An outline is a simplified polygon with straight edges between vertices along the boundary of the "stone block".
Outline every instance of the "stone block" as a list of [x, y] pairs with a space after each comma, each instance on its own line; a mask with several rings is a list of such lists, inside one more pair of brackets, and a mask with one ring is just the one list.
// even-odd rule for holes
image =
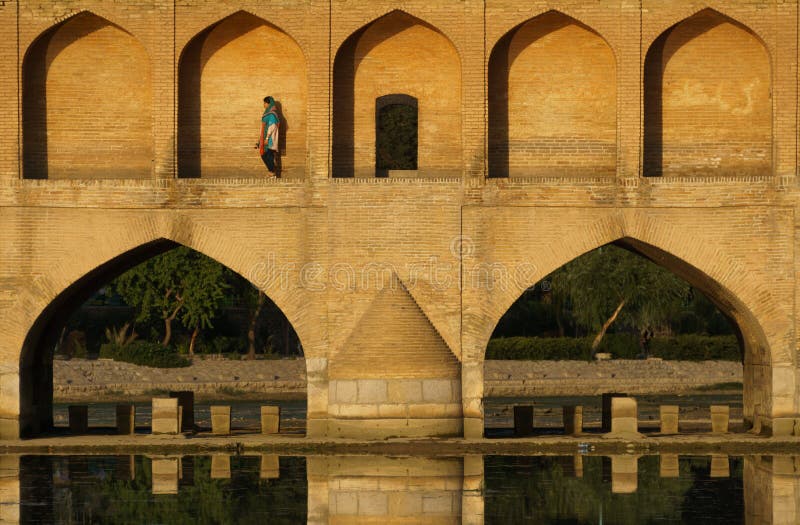
[[480, 418], [463, 417], [464, 433], [463, 437], [466, 439], [480, 439], [484, 437], [484, 426], [485, 428], [484, 420]]
[[583, 418], [582, 411], [582, 406], [563, 406], [563, 419], [564, 433], [567, 435], [578, 435], [582, 433]]
[[795, 435], [796, 424], [797, 420], [793, 418], [772, 418], [772, 436], [790, 436]]
[[387, 380], [369, 379], [357, 380], [358, 386], [358, 393], [357, 402], [365, 404], [374, 404], [386, 402], [388, 397], [387, 384]]
[[391, 403], [417, 403], [422, 402], [423, 398], [422, 387], [422, 381], [418, 380], [388, 380], [388, 401]]
[[76, 435], [86, 434], [88, 430], [88, 405], [70, 405], [68, 409], [69, 425], [70, 433]]
[[181, 432], [190, 432], [194, 430], [195, 423], [194, 420], [194, 391], [172, 391], [168, 393], [169, 397], [178, 399], [178, 406], [181, 407]]
[[180, 427], [180, 412], [177, 398], [152, 398], [152, 415], [151, 432], [154, 434], [178, 434]]
[[278, 434], [280, 431], [280, 407], [278, 406], [264, 405], [266, 406], [261, 406], [260, 412], [261, 420], [261, 434]]
[[337, 380], [330, 382], [330, 388], [333, 393], [332, 399], [329, 401], [332, 403], [357, 403], [358, 389], [356, 380]]
[[117, 433], [121, 435], [129, 435], [135, 433], [135, 407], [131, 404], [118, 404], [116, 407], [116, 423]]
[[231, 432], [231, 406], [211, 406], [210, 409], [211, 412], [212, 434], [221, 435], [229, 435]]
[[513, 406], [514, 430], [515, 437], [529, 436], [533, 434], [533, 406], [528, 405], [524, 406]]
[[333, 500], [334, 508], [332, 510], [335, 515], [344, 516], [354, 516], [358, 515], [358, 493], [349, 491], [338, 491], [333, 493]]
[[712, 455], [710, 467], [710, 478], [725, 478], [730, 477], [730, 467], [728, 455]]
[[231, 479], [230, 455], [225, 455], [218, 454], [212, 455], [211, 462], [211, 466], [210, 479]]
[[434, 379], [422, 379], [423, 401], [431, 403], [448, 403], [452, 401], [453, 395], [452, 381], [448, 379], [444, 380]]
[[260, 479], [278, 479], [280, 476], [280, 467], [279, 456], [274, 454], [261, 454], [260, 467], [259, 475]]
[[729, 423], [730, 407], [726, 405], [712, 405], [710, 408], [712, 431], [714, 433], [727, 433], [729, 429]]
[[365, 516], [386, 516], [388, 509], [388, 494], [376, 491], [374, 492], [362, 492], [358, 493], [358, 514]]
[[679, 477], [679, 456], [676, 454], [660, 454], [660, 477], [665, 478], [674, 478]]
[[630, 397], [613, 397], [611, 400], [611, 435], [638, 434], [638, 414], [637, 403], [635, 399]]
[[679, 431], [679, 407], [676, 405], [662, 405], [660, 408], [660, 432], [663, 434], [677, 434]]
[[423, 509], [422, 492], [412, 492], [400, 490], [389, 494], [388, 505], [389, 503], [389, 515], [393, 517], [398, 517], [413, 516], [422, 514]]
[[452, 514], [452, 496], [448, 493], [430, 493], [423, 496], [422, 500], [423, 510], [423, 514], [446, 515]]
[[612, 416], [611, 407], [612, 399], [618, 397], [627, 397], [627, 394], [619, 393], [602, 393], [602, 415], [601, 428], [603, 433], [611, 432], [611, 420]]

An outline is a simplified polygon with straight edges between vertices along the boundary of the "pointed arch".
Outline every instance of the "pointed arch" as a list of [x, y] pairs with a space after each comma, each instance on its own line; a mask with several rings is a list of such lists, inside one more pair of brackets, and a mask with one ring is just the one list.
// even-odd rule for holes
[[291, 282], [263, 267], [280, 261], [265, 261], [264, 257], [229, 239], [224, 233], [180, 217], [168, 222], [155, 219], [140, 219], [127, 230], [125, 235], [106, 243], [97, 243], [87, 250], [82, 250], [80, 258], [75, 254], [65, 254], [62, 262], [51, 268], [20, 295], [11, 311], [15, 313], [8, 321], [5, 334], [12, 347], [17, 340], [19, 355], [5, 355], [5, 363], [15, 361], [19, 363], [19, 378], [13, 386], [3, 385], [4, 396], [0, 418], [0, 424], [7, 425], [9, 419], [18, 419], [20, 435], [38, 434], [52, 425], [52, 350], [60, 332], [55, 328], [62, 325], [67, 315], [80, 305], [103, 283], [154, 256], [178, 246], [186, 246], [217, 261], [237, 273], [266, 294], [285, 316], [294, 329], [308, 359], [310, 346], [306, 320], [307, 302]]
[[152, 101], [152, 70], [150, 56], [142, 43], [127, 31], [114, 23], [89, 11], [83, 11], [69, 17], [45, 31], [27, 49], [22, 63], [23, 173], [24, 178], [58, 178], [81, 179], [120, 178], [150, 178], [153, 158]]
[[518, 25], [506, 33], [492, 49], [488, 65], [489, 143], [489, 171], [491, 177], [525, 176], [613, 176], [616, 172], [616, 103], [617, 99], [615, 54], [608, 42], [596, 31], [575, 19], [558, 11], [550, 10]]
[[178, 67], [178, 177], [237, 178], [264, 176], [266, 169], [252, 147], [258, 136], [258, 122], [263, 109], [262, 99], [269, 94], [275, 98], [281, 118], [280, 131], [281, 175], [290, 178], [303, 178], [306, 172], [308, 91], [306, 55], [293, 37], [273, 23], [241, 9], [217, 21], [195, 35], [181, 51]]
[[349, 36], [337, 51], [334, 63], [333, 102], [333, 176], [372, 177], [376, 176], [375, 147], [375, 101], [386, 94], [401, 93], [418, 99], [418, 176], [429, 177], [460, 176], [462, 163], [461, 124], [453, 121], [454, 115], [461, 115], [461, 59], [453, 42], [436, 27], [401, 10], [394, 10], [367, 24]]
[[772, 174], [773, 113], [772, 90], [772, 69], [769, 51], [762, 38], [746, 26], [714, 9], [707, 8], [698, 11], [667, 29], [654, 40], [647, 51], [644, 68], [644, 117], [643, 162], [645, 176], [765, 176]]

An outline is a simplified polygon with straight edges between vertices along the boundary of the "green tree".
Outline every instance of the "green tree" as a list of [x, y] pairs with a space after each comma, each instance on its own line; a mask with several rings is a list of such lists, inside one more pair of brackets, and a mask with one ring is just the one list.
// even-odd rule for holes
[[637, 330], [645, 339], [657, 328], [665, 324], [679, 312], [690, 292], [690, 286], [686, 282], [646, 259], [625, 249], [612, 245], [607, 245], [596, 249], [566, 264], [549, 277], [554, 294], [566, 297], [571, 305], [574, 318], [577, 324], [596, 333], [591, 346], [592, 357], [611, 325], [615, 323]]
[[112, 282], [112, 287], [124, 300], [127, 304], [137, 309], [137, 323], [156, 318], [163, 322], [164, 330], [162, 345], [167, 346], [172, 338], [172, 324], [177, 318], [187, 329], [192, 330], [189, 355], [193, 354], [195, 341], [200, 330], [211, 327], [214, 316], [223, 303], [228, 285], [225, 275], [229, 270], [212, 259], [185, 247], [179, 247], [154, 257], [123, 274]]

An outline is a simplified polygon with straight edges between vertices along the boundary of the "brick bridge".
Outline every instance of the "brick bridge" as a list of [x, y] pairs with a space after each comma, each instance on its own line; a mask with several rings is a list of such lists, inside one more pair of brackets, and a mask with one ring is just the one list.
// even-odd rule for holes
[[[668, 268], [707, 294], [738, 325], [745, 363], [744, 413], [747, 423], [766, 433], [800, 415], [796, 323], [798, 166], [798, 5], [776, 0], [710, 2], [645, 0], [625, 2], [462, 0], [252, 2], [164, 0], [66, 0], [56, 3], [8, 0], [0, 4], [0, 430], [5, 437], [36, 435], [52, 423], [52, 347], [68, 312], [112, 276], [177, 243], [207, 254], [253, 281], [284, 311], [302, 341], [308, 372], [308, 434], [318, 436], [483, 435], [483, 361], [487, 342], [498, 320], [527, 287], [575, 257], [609, 242], [622, 244]], [[376, 170], [376, 112], [385, 96], [413, 101], [418, 116], [416, 168]], [[253, 147], [265, 94], [278, 98], [283, 116], [282, 178], [269, 178]]]

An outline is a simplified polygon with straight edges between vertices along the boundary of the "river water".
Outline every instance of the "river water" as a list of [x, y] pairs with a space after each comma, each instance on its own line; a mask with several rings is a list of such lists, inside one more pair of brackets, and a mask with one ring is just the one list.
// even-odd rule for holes
[[577, 454], [573, 456], [487, 456], [441, 457], [327, 456], [8, 456], [0, 457], [0, 517], [1, 523], [226, 524], [372, 523], [469, 524], [676, 524], [797, 523], [800, 489], [799, 458], [787, 456], [597, 456]]

